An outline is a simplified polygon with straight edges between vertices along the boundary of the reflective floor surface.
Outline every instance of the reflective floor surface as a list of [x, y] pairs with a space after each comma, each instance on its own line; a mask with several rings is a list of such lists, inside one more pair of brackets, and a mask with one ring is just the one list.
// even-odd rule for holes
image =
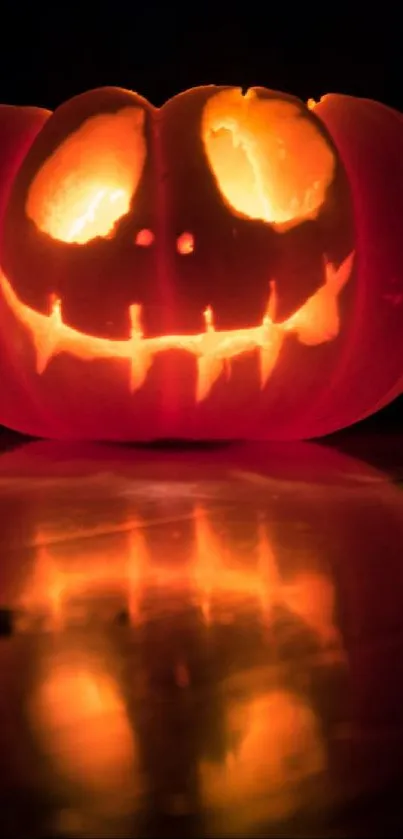
[[243, 445], [181, 450], [111, 447], [34, 442], [17, 446], [0, 454], [1, 589], [0, 637], [0, 834], [14, 837], [89, 836], [378, 836], [402, 834], [403, 676], [403, 441], [394, 439], [344, 441], [344, 450], [311, 444]]

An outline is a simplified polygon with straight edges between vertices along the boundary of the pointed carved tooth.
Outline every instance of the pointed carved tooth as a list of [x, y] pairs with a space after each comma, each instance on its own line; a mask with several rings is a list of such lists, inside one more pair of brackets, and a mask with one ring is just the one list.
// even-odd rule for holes
[[268, 316], [266, 316], [263, 323], [264, 337], [260, 351], [260, 383], [261, 389], [263, 389], [271, 375], [276, 365], [278, 358], [284, 339], [284, 333], [275, 325], [270, 322]]
[[214, 332], [215, 330], [214, 324], [213, 311], [211, 306], [207, 306], [203, 313], [204, 320], [205, 324], [205, 328], [206, 332]]
[[197, 370], [196, 401], [199, 402], [204, 400], [209, 394], [214, 384], [226, 368], [226, 358], [217, 356], [216, 352], [219, 345], [220, 338], [215, 330], [213, 310], [211, 306], [207, 306], [203, 313], [205, 325], [204, 346], [204, 350], [197, 360]]
[[307, 346], [315, 346], [334, 339], [338, 335], [340, 328], [340, 321], [338, 296], [349, 278], [352, 270], [355, 255], [353, 250], [338, 268], [324, 258], [324, 283], [311, 297], [307, 299], [300, 309], [281, 325], [285, 332], [293, 332], [301, 343]]
[[262, 390], [267, 383], [276, 365], [282, 344], [284, 339], [284, 335], [278, 334], [274, 343], [270, 348], [262, 348], [260, 351], [260, 386]]
[[130, 380], [130, 390], [132, 393], [141, 388], [146, 378], [152, 363], [152, 356], [143, 351], [139, 348], [134, 348], [133, 355], [131, 359]]
[[129, 310], [131, 322], [131, 348], [130, 371], [130, 391], [133, 392], [141, 388], [145, 380], [153, 359], [151, 354], [146, 349], [143, 340], [143, 334], [141, 324], [141, 306], [138, 304], [132, 304]]
[[262, 329], [263, 336], [259, 355], [260, 367], [260, 388], [264, 388], [276, 365], [284, 338], [283, 332], [273, 321], [276, 315], [278, 304], [278, 299], [276, 281], [272, 280], [269, 284], [269, 298], [267, 312], [263, 320]]
[[275, 280], [271, 280], [269, 284], [269, 298], [267, 310], [267, 314], [271, 322], [275, 321], [278, 305], [277, 285]]
[[210, 355], [200, 355], [197, 360], [197, 374], [196, 397], [196, 401], [200, 402], [207, 398], [213, 386], [220, 376], [225, 368], [225, 360], [221, 358], [217, 358]]
[[355, 251], [352, 251], [340, 265], [337, 269], [332, 263], [325, 259], [325, 283], [332, 288], [334, 294], [338, 295], [350, 277], [355, 257]]
[[60, 329], [63, 325], [61, 310], [61, 301], [53, 297], [52, 306], [52, 310], [50, 316], [40, 323], [45, 323], [45, 328], [35, 334], [36, 364], [36, 370], [38, 374], [42, 374], [46, 369], [49, 362], [56, 352]]
[[53, 350], [52, 345], [49, 341], [39, 341], [36, 346], [36, 372], [40, 375], [44, 373], [53, 354]]

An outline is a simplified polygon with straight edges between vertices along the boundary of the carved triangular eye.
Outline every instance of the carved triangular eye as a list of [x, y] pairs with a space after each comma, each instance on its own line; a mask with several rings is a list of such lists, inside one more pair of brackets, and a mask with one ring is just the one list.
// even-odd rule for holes
[[282, 230], [288, 229], [304, 220], [316, 218], [326, 198], [326, 192], [334, 177], [336, 160], [333, 150], [311, 112], [301, 104], [287, 99], [273, 98], [262, 98], [252, 89], [244, 97], [240, 90], [223, 90], [209, 99], [202, 115], [201, 133], [206, 156], [222, 196], [233, 212], [239, 215], [267, 222]]
[[26, 205], [26, 213], [39, 229], [53, 238], [68, 243], [84, 244], [97, 237], [107, 237], [113, 234], [116, 222], [129, 211], [133, 196], [139, 184], [146, 157], [146, 142], [144, 132], [145, 113], [141, 108], [128, 106], [116, 112], [90, 117], [61, 143], [40, 168], [29, 189]]

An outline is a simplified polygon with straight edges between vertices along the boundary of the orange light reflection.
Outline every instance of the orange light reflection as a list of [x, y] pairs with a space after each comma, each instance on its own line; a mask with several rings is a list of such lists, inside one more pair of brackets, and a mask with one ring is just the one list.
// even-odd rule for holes
[[227, 821], [233, 819], [237, 832], [265, 819], [270, 820], [285, 819], [295, 813], [302, 804], [306, 804], [307, 783], [313, 783], [326, 769], [327, 755], [319, 722], [307, 701], [288, 691], [274, 690], [249, 701], [231, 703], [228, 713], [228, 738], [234, 745], [228, 752], [224, 765], [205, 762], [199, 767], [204, 803], [207, 810], [224, 810], [227, 830], [231, 825]]
[[163, 563], [153, 555], [147, 540], [147, 529], [135, 520], [125, 522], [119, 539], [96, 549], [88, 545], [83, 556], [75, 550], [46, 544], [45, 533], [37, 534], [37, 557], [33, 574], [20, 598], [19, 606], [30, 613], [46, 614], [53, 630], [62, 629], [69, 620], [70, 603], [80, 597], [113, 592], [122, 596], [133, 623], [141, 621], [141, 606], [144, 590], [151, 586], [164, 587], [171, 591], [185, 590], [196, 599], [202, 611], [207, 626], [211, 622], [213, 605], [221, 598], [228, 602], [250, 598], [254, 601], [262, 621], [270, 625], [274, 607], [281, 605], [302, 620], [314, 633], [323, 647], [337, 644], [339, 636], [334, 620], [334, 595], [332, 583], [325, 574], [302, 570], [284, 580], [268, 529], [260, 524], [256, 531], [256, 543], [253, 553], [253, 564], [246, 566], [242, 553], [229, 543], [203, 508], [197, 507], [194, 511], [194, 528], [186, 565], [175, 565], [165, 555]]
[[86, 795], [91, 810], [109, 816], [122, 813], [140, 792], [140, 782], [137, 746], [131, 724], [117, 684], [107, 671], [106, 663], [86, 653], [82, 649], [54, 649], [45, 659], [37, 686], [29, 699], [29, 714], [33, 731], [43, 753], [51, 762], [53, 770], [65, 781]]

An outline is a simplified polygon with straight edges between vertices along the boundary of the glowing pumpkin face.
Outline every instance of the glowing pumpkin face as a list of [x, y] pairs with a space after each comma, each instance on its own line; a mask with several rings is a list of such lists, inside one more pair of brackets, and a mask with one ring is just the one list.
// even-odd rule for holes
[[[13, 136], [12, 150], [0, 157], [8, 181], [0, 208], [1, 237], [0, 320], [2, 331], [0, 361], [4, 384], [0, 420], [17, 429], [42, 436], [129, 439], [177, 436], [207, 438], [280, 436], [295, 437], [323, 433], [359, 418], [387, 396], [402, 372], [388, 369], [357, 405], [346, 406], [346, 367], [366, 329], [356, 321], [366, 275], [361, 275], [355, 207], [348, 178], [334, 141], [314, 111], [295, 99], [258, 88], [243, 94], [239, 89], [206, 87], [180, 94], [158, 110], [134, 93], [108, 87], [72, 99], [50, 116], [19, 109], [2, 117]], [[338, 382], [338, 391], [329, 396], [329, 381]], [[362, 376], [362, 361], [355, 376]]]

